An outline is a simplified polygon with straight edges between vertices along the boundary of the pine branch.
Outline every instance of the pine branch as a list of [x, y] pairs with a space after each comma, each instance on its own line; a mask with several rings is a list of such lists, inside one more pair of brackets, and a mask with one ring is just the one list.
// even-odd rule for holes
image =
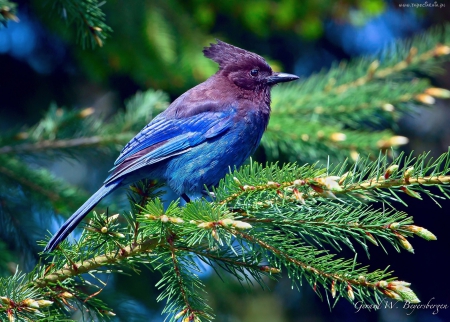
[[[173, 321], [179, 318], [210, 321], [212, 317], [210, 310], [200, 295], [204, 287], [194, 272], [201, 271], [194, 258], [222, 269], [243, 281], [256, 281], [264, 287], [263, 276], [273, 276], [285, 269], [295, 285], [300, 286], [304, 278], [320, 297], [326, 296], [329, 303], [343, 297], [350, 301], [379, 303], [383, 296], [397, 300], [415, 303], [419, 301], [407, 282], [395, 280], [387, 270], [370, 271], [365, 267], [360, 267], [354, 259], [337, 258], [327, 249], [327, 245], [340, 252], [342, 243], [355, 251], [351, 241], [357, 241], [369, 254], [369, 245], [383, 246], [382, 241], [391, 245], [399, 252], [401, 248], [414, 251], [408, 239], [414, 235], [427, 240], [436, 240], [435, 236], [424, 228], [413, 225], [413, 219], [403, 212], [396, 211], [391, 203], [388, 209], [381, 210], [367, 204], [367, 199], [384, 201], [395, 196], [392, 191], [402, 187], [415, 191], [430, 186], [441, 187], [443, 197], [449, 198], [450, 151], [434, 161], [428, 159], [426, 154], [415, 158], [401, 155], [390, 165], [382, 154], [376, 161], [362, 160], [348, 167], [344, 162], [333, 169], [329, 167], [286, 165], [280, 168], [276, 164], [264, 167], [254, 162], [227, 176], [213, 192], [213, 201], [198, 200], [181, 207], [178, 201], [173, 202], [165, 209], [159, 199], [148, 199], [158, 187], [147, 183], [133, 187], [132, 191], [137, 194], [135, 201], [147, 200], [144, 206], [136, 206], [134, 215], [127, 216], [126, 227], [118, 221], [119, 215], [107, 216], [94, 214], [78, 242], [71, 246], [66, 240], [51, 254], [44, 255], [52, 258], [50, 265], [40, 266], [31, 274], [28, 286], [38, 291], [35, 297], [58, 303], [59, 307], [51, 308], [61, 313], [69, 309], [68, 299], [99, 314], [114, 313], [95, 297], [105, 287], [98, 274], [104, 272], [121, 272], [127, 268], [139, 273], [136, 263], [143, 263], [162, 273], [162, 280], [156, 285], [163, 290], [158, 299], [167, 301], [164, 312], [169, 314]], [[92, 295], [85, 294], [80, 287], [87, 284], [83, 274], [89, 274], [100, 283]]]
[[[365, 290], [370, 289], [374, 290], [375, 299], [372, 303], [377, 303], [381, 301], [376, 291], [382, 294], [384, 290], [388, 290], [399, 281], [394, 281], [390, 283], [384, 279], [391, 275], [383, 271], [377, 271], [369, 274], [364, 268], [356, 268], [353, 260], [344, 261], [340, 260], [333, 260], [331, 255], [312, 249], [305, 248], [301, 243], [296, 243], [291, 240], [286, 241], [280, 238], [275, 243], [275, 247], [262, 239], [234, 230], [233, 233], [251, 243], [256, 244], [268, 251], [268, 257], [274, 257], [278, 259], [272, 261], [274, 266], [282, 264], [286, 267], [293, 282], [301, 282], [303, 275], [311, 285], [316, 293], [322, 298], [321, 294], [317, 287], [320, 282], [325, 288], [328, 284], [332, 298], [336, 298], [336, 290], [340, 290], [341, 297], [344, 293], [345, 285], [347, 290], [346, 295], [349, 301], [354, 301], [356, 297], [360, 301], [367, 301], [368, 299]], [[420, 302], [411, 290], [411, 302], [414, 303]], [[295, 246], [302, 251], [291, 252], [292, 246]], [[273, 242], [274, 236], [270, 236]], [[340, 273], [332, 273], [337, 271], [338, 269]]]
[[117, 151], [151, 120], [155, 112], [159, 112], [166, 108], [168, 98], [166, 94], [159, 91], [149, 90], [143, 93], [138, 92], [133, 98], [126, 102], [125, 112], [120, 112], [113, 118], [112, 122], [106, 123], [103, 119], [93, 116], [94, 108], [87, 108], [80, 111], [76, 110], [71, 111], [52, 105], [47, 113], [39, 123], [30, 128], [0, 136], [0, 154], [27, 156], [35, 156], [37, 152], [41, 155], [50, 156], [56, 153], [62, 153], [72, 157], [77, 148], [83, 148], [85, 152], [87, 148], [93, 148], [100, 149], [109, 148]]
[[80, 1], [70, 0], [56, 0], [52, 1], [47, 1], [46, 5], [51, 6], [53, 10], [65, 20], [69, 26], [74, 25], [78, 41], [82, 44], [83, 48], [88, 47], [93, 48], [97, 46], [102, 47], [104, 42], [109, 36], [112, 30], [105, 22], [105, 15], [100, 7], [104, 4], [96, 0], [84, 0]]
[[[20, 321], [40, 321], [48, 315], [48, 307], [54, 303], [44, 299], [37, 289], [27, 285], [29, 277], [30, 276], [17, 272], [10, 278], [0, 278], [0, 294], [2, 294], [0, 298], [0, 317], [9, 319], [7, 321], [14, 321], [17, 319]], [[51, 319], [44, 319], [47, 321], [55, 321], [55, 319], [60, 319], [60, 321], [69, 321], [59, 314], [55, 314]]]
[[[250, 252], [239, 251], [237, 256], [236, 253], [236, 248], [231, 249], [222, 247], [223, 248], [217, 249], [217, 253], [212, 253], [210, 248], [188, 247], [178, 246], [177, 249], [197, 255], [200, 260], [201, 260], [209, 266], [215, 268], [214, 265], [216, 265], [224, 271], [236, 277], [240, 282], [244, 281], [251, 286], [255, 280], [261, 287], [265, 288], [265, 283], [262, 278], [261, 272], [265, 273], [276, 274], [280, 273], [280, 270], [260, 263], [259, 262], [260, 253], [254, 254]], [[218, 240], [220, 240], [217, 232], [215, 235]], [[216, 273], [220, 275], [219, 271], [215, 269]]]
[[4, 146], [0, 148], [0, 154], [30, 154], [39, 153], [43, 151], [56, 150], [62, 150], [76, 148], [99, 148], [111, 145], [119, 145], [131, 139], [134, 134], [130, 132], [128, 133], [120, 133], [116, 135], [106, 136], [96, 136], [62, 140], [45, 140], [34, 143], [27, 143], [11, 146]]
[[[408, 108], [402, 103], [415, 100], [417, 93], [421, 93], [429, 87], [428, 81], [424, 79], [415, 79], [412, 81], [406, 81], [402, 82], [394, 81], [373, 81], [366, 84], [362, 87], [346, 91], [338, 94], [325, 90], [324, 104], [313, 105], [307, 100], [296, 99], [293, 106], [291, 105], [284, 106], [283, 109], [275, 109], [272, 115], [276, 115], [280, 117], [304, 117], [311, 118], [311, 115], [317, 114], [319, 118], [327, 123], [336, 124], [344, 124], [353, 128], [359, 128], [358, 121], [364, 121], [370, 124], [378, 124], [398, 119]], [[276, 91], [290, 91], [291, 89], [281, 88]], [[351, 66], [348, 72], [352, 73]], [[274, 106], [279, 106], [280, 102]]]
[[65, 267], [51, 272], [51, 273], [36, 279], [33, 283], [36, 287], [44, 288], [53, 284], [58, 286], [58, 282], [62, 282], [72, 277], [92, 271], [94, 271], [102, 267], [115, 264], [119, 264], [121, 260], [147, 253], [152, 250], [158, 245], [158, 241], [156, 239], [152, 240], [148, 240], [135, 246], [129, 246], [122, 249], [118, 253], [117, 251], [94, 257], [89, 260], [84, 260], [76, 263], [72, 261]]
[[[347, 64], [343, 63], [333, 67], [327, 72], [314, 75], [303, 81], [290, 84], [273, 90], [272, 114], [268, 129], [262, 143], [267, 156], [273, 161], [283, 157], [290, 161], [315, 162], [319, 160], [326, 160], [327, 156], [339, 159], [350, 156], [354, 159], [357, 154], [376, 154], [379, 148], [386, 148], [407, 143], [407, 139], [396, 140], [394, 145], [380, 144], [380, 140], [395, 137], [391, 130], [400, 116], [420, 105], [428, 106], [434, 104], [436, 98], [450, 98], [449, 90], [430, 87], [427, 80], [416, 78], [439, 73], [439, 64], [450, 59], [450, 25], [439, 28], [435, 28], [411, 40], [399, 41], [375, 57], [366, 57]], [[380, 127], [387, 130], [379, 131]]]
[[[325, 160], [330, 157], [333, 160], [342, 160], [350, 156], [351, 160], [356, 160], [359, 154], [368, 155], [372, 153], [375, 149], [384, 149], [392, 147], [397, 147], [408, 142], [407, 137], [396, 136], [390, 131], [377, 131], [369, 132], [361, 130], [351, 130], [342, 126], [330, 125], [316, 123], [306, 119], [300, 120], [285, 118], [286, 119], [277, 118], [267, 130], [262, 140], [262, 144], [267, 147], [271, 147], [266, 153], [271, 153], [270, 159], [278, 159], [282, 156], [289, 156], [289, 159], [302, 159], [306, 155], [317, 160]], [[286, 139], [295, 141], [296, 143], [292, 145]], [[273, 144], [279, 144], [276, 146], [272, 147]]]
[[[271, 213], [271, 210], [266, 210], [264, 218], [260, 218], [256, 215], [240, 212], [241, 220], [254, 225], [262, 222], [266, 226], [272, 225], [274, 230], [280, 230], [287, 233], [292, 229], [296, 229], [296, 234], [313, 246], [324, 248], [325, 243], [331, 246], [337, 251], [343, 250], [339, 243], [343, 243], [356, 252], [351, 240], [354, 240], [360, 244], [366, 252], [367, 256], [370, 256], [367, 241], [376, 246], [381, 244], [380, 239], [382, 238], [388, 241], [399, 251], [396, 232], [391, 229], [391, 223], [394, 222], [398, 225], [407, 225], [413, 223], [406, 213], [389, 210], [381, 211], [365, 205], [350, 205], [344, 206], [340, 203], [328, 203], [319, 207], [307, 208], [304, 211], [294, 212], [288, 207], [280, 207], [268, 218], [267, 213]], [[339, 216], [343, 212], [347, 214], [345, 217]], [[407, 231], [403, 231], [402, 234], [407, 234]]]
[[[335, 199], [340, 195], [364, 201], [381, 201], [389, 203], [389, 199], [402, 201], [395, 192], [400, 192], [420, 199], [420, 192], [425, 194], [432, 198], [436, 197], [440, 198], [449, 197], [448, 190], [450, 166], [449, 153], [444, 154], [434, 161], [427, 158], [428, 154], [423, 154], [416, 158], [411, 155], [406, 158], [403, 153], [388, 165], [387, 155], [382, 155], [374, 162], [367, 158], [361, 158], [352, 166], [348, 172], [344, 173], [345, 164], [334, 169], [319, 169], [308, 165], [299, 167], [286, 165], [282, 170], [275, 165], [263, 169], [260, 165], [245, 166], [232, 180], [229, 176], [219, 184], [219, 189], [214, 193], [219, 203], [238, 206], [251, 204], [256, 197], [263, 195], [267, 206], [279, 199], [302, 203], [308, 199], [321, 199], [326, 198]], [[444, 196], [436, 196], [427, 189], [428, 185], [437, 185]], [[226, 195], [222, 195], [222, 191], [227, 191]]]
[[157, 300], [160, 301], [166, 299], [167, 303], [162, 313], [168, 313], [172, 315], [171, 321], [175, 321], [182, 317], [195, 321], [200, 321], [203, 319], [209, 321], [213, 319], [210, 308], [205, 305], [205, 300], [199, 295], [203, 292], [204, 286], [200, 281], [197, 275], [191, 271], [199, 271], [199, 269], [189, 256], [178, 256], [175, 248], [171, 245], [170, 256], [172, 266], [167, 269], [162, 278], [156, 285], [159, 288], [164, 288]]
[[34, 197], [38, 199], [46, 198], [51, 204], [54, 211], [64, 213], [78, 205], [86, 198], [86, 195], [79, 193], [78, 189], [70, 186], [61, 180], [56, 179], [47, 171], [43, 169], [37, 170], [32, 169], [20, 161], [3, 156], [0, 156], [0, 175], [5, 181], [15, 185], [19, 184], [22, 188], [22, 189], [28, 193], [27, 198]]

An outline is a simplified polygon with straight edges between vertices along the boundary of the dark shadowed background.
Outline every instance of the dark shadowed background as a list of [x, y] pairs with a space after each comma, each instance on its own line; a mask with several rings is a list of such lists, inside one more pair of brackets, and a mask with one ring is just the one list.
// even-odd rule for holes
[[[110, 115], [124, 106], [123, 101], [137, 92], [151, 87], [166, 91], [172, 100], [216, 71], [216, 66], [201, 55], [204, 46], [218, 38], [262, 55], [277, 69], [304, 77], [328, 67], [334, 62], [364, 55], [373, 55], [396, 39], [409, 37], [430, 27], [450, 20], [450, 2], [442, 0], [437, 1], [438, 7], [404, 8], [402, 4], [425, 3], [421, 1], [344, 0], [340, 1], [290, 0], [213, 1], [201, 0], [107, 1], [103, 6], [107, 22], [114, 31], [102, 48], [83, 50], [74, 40], [56, 15], [48, 15], [48, 6], [36, 1], [17, 1], [19, 23], [10, 22], [7, 28], [0, 28], [0, 129], [4, 130], [35, 124], [51, 104], [77, 109], [94, 106], [96, 113]], [[450, 321], [450, 260], [450, 201], [442, 201], [442, 209], [431, 200], [420, 201], [413, 199], [403, 210], [413, 216], [417, 225], [426, 227], [439, 237], [432, 245], [423, 240], [414, 239], [415, 255], [388, 248], [388, 257], [382, 249], [372, 248], [370, 260], [361, 252], [358, 260], [375, 268], [382, 268], [390, 264], [396, 275], [410, 282], [422, 302], [449, 306], [435, 314], [429, 309], [411, 311], [393, 302], [393, 308], [370, 311], [362, 308], [357, 314], [354, 305], [342, 300], [330, 311], [327, 302], [321, 302], [307, 284], [299, 290], [291, 288], [290, 281], [284, 276], [278, 283], [268, 281], [271, 291], [264, 291], [257, 285], [253, 288], [242, 288], [238, 282], [230, 279], [225, 283], [212, 273], [204, 273], [211, 304], [217, 315], [217, 321], [287, 321]], [[450, 144], [450, 101], [438, 100], [434, 106], [405, 116], [398, 125], [397, 132], [411, 139], [405, 151], [432, 151], [433, 156], [447, 151]], [[120, 317], [120, 321], [162, 321], [160, 304], [155, 302], [158, 292], [153, 286], [160, 277], [144, 272], [140, 277], [116, 276], [107, 287], [117, 289], [105, 298], [112, 306], [128, 310], [129, 315]], [[90, 155], [76, 160], [42, 161], [53, 173], [90, 192], [96, 191], [116, 156]], [[435, 87], [450, 88], [450, 64], [444, 73], [431, 80]], [[34, 227], [32, 234], [36, 240], [42, 239], [47, 229], [55, 231], [57, 227]], [[349, 250], [345, 257], [354, 256]]]

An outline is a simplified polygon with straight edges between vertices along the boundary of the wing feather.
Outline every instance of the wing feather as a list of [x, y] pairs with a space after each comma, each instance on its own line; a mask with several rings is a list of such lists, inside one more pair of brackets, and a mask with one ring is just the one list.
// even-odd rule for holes
[[110, 171], [113, 173], [105, 180], [105, 184], [111, 182], [123, 176], [141, 168], [180, 154], [185, 153], [195, 146], [200, 144], [225, 132], [232, 126], [232, 118], [234, 109], [228, 109], [228, 111], [216, 112], [204, 112], [184, 118], [174, 118], [166, 119], [162, 117], [156, 118], [150, 123], [125, 146], [115, 163], [115, 165]]

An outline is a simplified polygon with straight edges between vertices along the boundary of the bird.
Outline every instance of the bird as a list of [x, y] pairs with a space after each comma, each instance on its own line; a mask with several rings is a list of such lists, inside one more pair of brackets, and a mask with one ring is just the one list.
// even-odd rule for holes
[[160, 180], [166, 183], [173, 191], [187, 202], [203, 194], [206, 187], [214, 187], [229, 171], [230, 167], [240, 167], [256, 149], [268, 124], [271, 110], [271, 100], [270, 91], [273, 86], [279, 83], [297, 80], [298, 76], [291, 74], [273, 71], [264, 58], [259, 55], [216, 39], [216, 43], [212, 43], [203, 49], [204, 56], [217, 63], [219, 67], [216, 73], [203, 82], [187, 91], [170, 104], [168, 108], [154, 118], [132, 139], [124, 147], [103, 184], [61, 227], [52, 237], [43, 252], [53, 251], [76, 227], [91, 210], [106, 196], [118, 188], [146, 178]]

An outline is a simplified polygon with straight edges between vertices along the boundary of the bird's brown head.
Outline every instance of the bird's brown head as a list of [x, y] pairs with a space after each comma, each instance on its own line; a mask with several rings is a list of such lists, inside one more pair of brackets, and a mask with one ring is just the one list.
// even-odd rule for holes
[[290, 74], [273, 72], [271, 68], [262, 56], [234, 46], [217, 39], [217, 44], [211, 44], [210, 47], [205, 47], [203, 51], [204, 55], [219, 64], [219, 69], [218, 73], [226, 77], [237, 86], [246, 90], [256, 90], [269, 88], [278, 83], [292, 81], [298, 79], [298, 76]]

